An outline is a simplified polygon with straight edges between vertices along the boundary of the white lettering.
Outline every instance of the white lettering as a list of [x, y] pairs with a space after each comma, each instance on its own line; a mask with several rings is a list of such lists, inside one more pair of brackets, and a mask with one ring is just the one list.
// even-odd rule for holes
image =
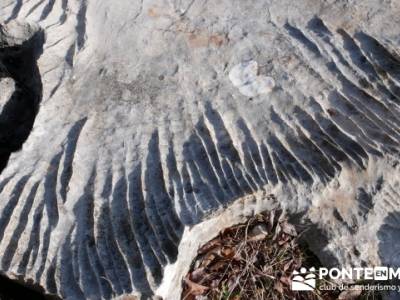
[[370, 280], [374, 279], [373, 275], [374, 273], [374, 269], [372, 268], [365, 268], [364, 271], [364, 279], [366, 280]]
[[347, 269], [342, 269], [341, 272], [342, 273], [341, 278], [344, 279], [348, 279], [352, 280], [352, 273], [351, 269], [345, 270]]
[[326, 268], [320, 268], [319, 271], [319, 279], [323, 279], [323, 275], [324, 276], [328, 275], [329, 270]]
[[393, 268], [389, 268], [389, 279], [395, 279], [393, 278], [400, 279], [400, 270], [399, 268], [395, 270]]
[[362, 273], [364, 269], [359, 267], [357, 267], [353, 269], [355, 271], [356, 275], [356, 276], [355, 280], [359, 280], [362, 279]]
[[[339, 269], [337, 268], [333, 268], [331, 269], [330, 269], [329, 273], [329, 277], [332, 279], [339, 279], [340, 277], [340, 273], [341, 273]], [[336, 275], [333, 274], [336, 273]]]

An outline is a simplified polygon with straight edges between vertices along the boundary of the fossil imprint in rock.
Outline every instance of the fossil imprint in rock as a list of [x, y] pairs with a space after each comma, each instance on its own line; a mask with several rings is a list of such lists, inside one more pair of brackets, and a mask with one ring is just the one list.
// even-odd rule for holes
[[[179, 299], [182, 275], [186, 273], [198, 247], [224, 227], [241, 221], [256, 212], [279, 206], [302, 221], [314, 224], [306, 238], [320, 259], [327, 265], [399, 265], [400, 242], [398, 237], [399, 219], [400, 66], [399, 5], [397, 1], [269, 1], [181, 1], [0, 0], [0, 109], [0, 158], [3, 164], [0, 181], [0, 272], [10, 278], [16, 278], [65, 299], [110, 299], [133, 293], [147, 299], [157, 294], [169, 299]], [[247, 64], [258, 68], [248, 76], [254, 81], [242, 81], [247, 69], [236, 69]]]

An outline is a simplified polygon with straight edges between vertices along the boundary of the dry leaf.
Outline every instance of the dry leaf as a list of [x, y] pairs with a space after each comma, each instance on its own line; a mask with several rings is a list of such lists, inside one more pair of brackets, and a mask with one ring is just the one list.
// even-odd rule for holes
[[253, 236], [248, 239], [249, 242], [260, 241], [265, 239], [267, 235], [265, 234], [260, 234]]
[[225, 258], [232, 258], [235, 254], [235, 252], [233, 248], [229, 247], [223, 247], [221, 250], [221, 255]]
[[286, 222], [286, 221], [281, 224], [282, 231], [287, 234], [294, 237], [297, 236], [297, 232], [295, 228], [292, 224], [290, 224]]
[[220, 282], [221, 281], [217, 279], [213, 279], [215, 280], [212, 280], [210, 287], [213, 289], [217, 288]]
[[250, 236], [254, 236], [259, 234], [263, 234], [267, 235], [268, 234], [268, 230], [266, 225], [264, 224], [259, 224], [255, 226], [250, 232]]
[[196, 283], [189, 279], [189, 276], [186, 276], [184, 280], [185, 282], [188, 286], [190, 290], [190, 292], [189, 293], [196, 296], [205, 294], [209, 289], [208, 287]]
[[216, 256], [215, 254], [211, 253], [207, 255], [206, 256], [202, 262], [201, 265], [201, 267], [206, 267], [208, 266], [215, 260]]
[[290, 237], [289, 239], [289, 236], [283, 234], [283, 235], [280, 236], [278, 241], [278, 245], [282, 245], [289, 241]]
[[284, 265], [283, 271], [286, 272], [288, 269], [289, 271], [290, 266], [292, 265], [293, 261], [292, 260], [290, 261]]
[[281, 282], [280, 281], [276, 281], [278, 282], [275, 282], [274, 289], [280, 293], [281, 294], [283, 294], [283, 286]]
[[222, 270], [226, 268], [226, 262], [222, 261], [219, 261], [213, 264], [209, 267], [210, 271], [215, 272]]
[[191, 279], [196, 282], [200, 282], [200, 280], [204, 277], [205, 273], [205, 269], [202, 267], [199, 268], [194, 270], [190, 275]]
[[204, 245], [198, 249], [198, 254], [204, 254], [215, 248], [219, 246], [221, 246], [221, 239], [219, 238], [215, 238]]
[[290, 286], [291, 282], [290, 278], [286, 276], [282, 276], [280, 279], [281, 282], [288, 286]]

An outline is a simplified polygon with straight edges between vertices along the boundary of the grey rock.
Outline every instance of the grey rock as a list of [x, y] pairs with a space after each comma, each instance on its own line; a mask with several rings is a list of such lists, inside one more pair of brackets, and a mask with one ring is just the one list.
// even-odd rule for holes
[[0, 116], [2, 112], [4, 107], [6, 106], [11, 97], [15, 91], [15, 83], [13, 79], [9, 77], [5, 77], [0, 79], [0, 88], [1, 92], [0, 97]]
[[[0, 91], [9, 109], [2, 108], [0, 122], [0, 208], [0, 271], [7, 276], [42, 286], [47, 292], [68, 299], [123, 299], [127, 294], [150, 298], [157, 294], [167, 299], [179, 299], [182, 277], [189, 268], [199, 246], [217, 234], [219, 230], [263, 210], [280, 206], [292, 220], [310, 227], [306, 238], [323, 263], [349, 266], [389, 264], [398, 265], [399, 189], [400, 96], [399, 1], [318, 1], [314, 0], [284, 1], [188, 1], [34, 0], [26, 1], [0, 0], [0, 78], [11, 78], [16, 90]], [[251, 82], [232, 82], [229, 75], [235, 67], [257, 62], [257, 75]]]

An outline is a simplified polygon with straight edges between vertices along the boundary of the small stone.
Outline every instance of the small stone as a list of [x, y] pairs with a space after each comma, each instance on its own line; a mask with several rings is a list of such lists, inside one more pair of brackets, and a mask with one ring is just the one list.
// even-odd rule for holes
[[264, 224], [258, 224], [250, 231], [249, 236], [249, 240], [251, 241], [255, 241], [262, 240], [266, 237], [268, 236], [268, 230], [266, 225]]
[[273, 78], [266, 76], [258, 75], [258, 66], [257, 62], [253, 61], [248, 62], [239, 64], [232, 68], [231, 72], [229, 73], [229, 77], [233, 85], [239, 89], [240, 93], [248, 97], [254, 97], [263, 94], [267, 94], [271, 92], [275, 85], [275, 82]]

